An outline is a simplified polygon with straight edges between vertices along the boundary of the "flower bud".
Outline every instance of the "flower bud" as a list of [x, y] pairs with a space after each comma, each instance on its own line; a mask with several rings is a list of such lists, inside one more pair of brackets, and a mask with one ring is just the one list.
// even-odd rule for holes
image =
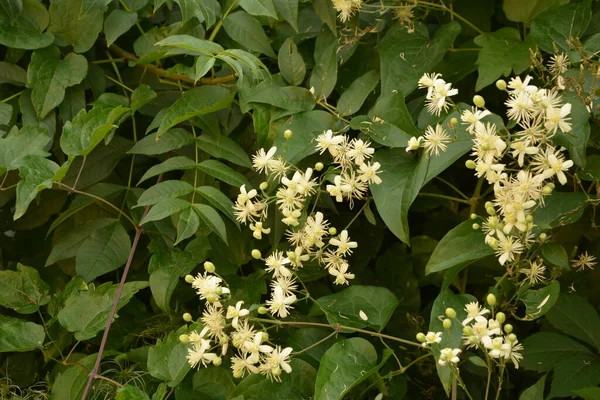
[[472, 219], [475, 219], [479, 216], [477, 214], [473, 213], [470, 215], [471, 220]]
[[266, 307], [262, 306], [260, 306], [257, 311], [258, 311], [258, 313], [263, 315], [266, 314], [267, 314], [268, 310]]
[[272, 375], [276, 377], [281, 375], [281, 368], [277, 366], [278, 367], [273, 368], [271, 371]]
[[474, 345], [476, 345], [479, 341], [479, 339], [475, 336], [470, 336], [468, 339], [469, 344]]
[[204, 263], [204, 267], [205, 271], [209, 272], [210, 273], [214, 273], [216, 269], [215, 266], [212, 262], [208, 261], [207, 261], [205, 262]]
[[317, 162], [314, 167], [314, 168], [316, 171], [320, 171], [323, 170], [324, 166], [325, 165], [321, 162]]
[[507, 338], [509, 342], [513, 343], [517, 341], [517, 337], [514, 333], [510, 333], [512, 334], [509, 334]]
[[473, 334], [473, 330], [471, 326], [465, 326], [463, 329], [463, 333], [465, 336], [469, 336]]
[[496, 296], [492, 293], [488, 294], [486, 299], [487, 303], [491, 306], [495, 306], [497, 302], [497, 300]]
[[457, 118], [453, 117], [449, 122], [450, 127], [454, 128], [455, 127], [458, 125], [458, 121]]
[[504, 331], [508, 334], [512, 333], [513, 329], [513, 326], [510, 324], [506, 324], [503, 329], [504, 329]]
[[541, 233], [539, 236], [539, 240], [543, 242], [544, 241], [547, 239], [547, 234], [545, 233]]
[[269, 339], [269, 334], [266, 332], [261, 332], [261, 343], [267, 342]]
[[503, 91], [506, 90], [507, 84], [505, 83], [507, 82], [502, 79], [496, 81], [496, 86], [498, 89]]
[[452, 308], [446, 308], [445, 313], [445, 314], [448, 318], [452, 319], [456, 318], [456, 311]]
[[498, 312], [495, 319], [500, 323], [504, 323], [506, 319], [506, 317], [504, 313], [500, 312]]
[[185, 334], [183, 334], [179, 336], [179, 339], [180, 343], [184, 344], [188, 344], [189, 342], [189, 335]]
[[288, 259], [292, 261], [295, 261], [296, 257], [296, 256], [295, 252], [288, 251], [286, 254]]
[[416, 338], [419, 342], [424, 343], [426, 341], [426, 337], [424, 333], [420, 332], [416, 335]]
[[543, 187], [542, 192], [545, 195], [550, 195], [554, 189], [548, 184]]
[[528, 222], [533, 222], [533, 215], [529, 214], [530, 215], [527, 215], [525, 219], [527, 223]]
[[329, 227], [329, 235], [331, 235], [332, 236], [337, 234], [337, 229], [335, 227], [331, 227], [330, 229]]
[[465, 162], [465, 166], [469, 169], [475, 169], [476, 167], [476, 163], [472, 160], [470, 159]]
[[479, 95], [475, 95], [473, 98], [473, 103], [476, 106], [480, 108], [484, 108], [485, 106], [485, 101], [483, 97]]
[[490, 236], [487, 240], [487, 242], [490, 247], [495, 250], [498, 246], [498, 242], [496, 238]]
[[220, 366], [222, 363], [222, 359], [221, 357], [217, 357], [212, 361], [213, 365], [218, 366]]
[[267, 190], [268, 186], [268, 183], [266, 182], [261, 182], [259, 186], [260, 190], [264, 191]]
[[494, 206], [492, 202], [490, 201], [486, 201], [484, 205], [485, 208], [489, 208]]
[[261, 254], [260, 250], [256, 249], [253, 249], [251, 253], [251, 255], [254, 259], [258, 259], [262, 258], [262, 254]]
[[206, 300], [207, 302], [212, 304], [213, 303], [216, 301], [217, 301], [217, 297], [215, 295], [211, 294], [210, 293], [207, 297], [206, 295]]
[[452, 322], [449, 318], [443, 320], [443, 325], [444, 329], [450, 329], [452, 326]]
[[286, 139], [290, 139], [292, 136], [293, 132], [290, 130], [288, 129], [284, 131], [284, 138]]
[[238, 379], [242, 377], [244, 372], [243, 370], [235, 370], [233, 373], [233, 377]]
[[480, 225], [476, 223], [472, 225], [472, 227], [474, 230], [478, 230], [480, 229]]
[[189, 313], [184, 313], [182, 317], [184, 321], [189, 322], [193, 321], [192, 320], [192, 315]]
[[221, 287], [217, 287], [215, 290], [215, 292], [217, 295], [221, 295], [222, 293], [222, 289]]
[[189, 284], [190, 284], [194, 281], [194, 277], [193, 276], [188, 274], [188, 275], [185, 276], [185, 281]]
[[486, 210], [487, 214], [492, 216], [496, 214], [496, 212], [494, 208], [493, 207], [490, 207], [486, 208]]

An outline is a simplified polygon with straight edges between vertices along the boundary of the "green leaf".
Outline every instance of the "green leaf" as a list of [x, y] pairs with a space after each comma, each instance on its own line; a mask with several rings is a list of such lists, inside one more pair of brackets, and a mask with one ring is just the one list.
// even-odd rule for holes
[[151, 87], [145, 84], [142, 84], [133, 91], [130, 98], [131, 102], [130, 107], [133, 113], [137, 111], [157, 97], [157, 94], [151, 88]]
[[545, 332], [540, 332], [526, 338], [523, 343], [524, 348], [523, 359], [521, 364], [524, 368], [542, 372], [550, 371], [567, 359], [574, 358], [581, 360], [593, 356], [589, 349], [583, 345], [568, 337], [557, 333]]
[[100, 229], [117, 222], [116, 220], [108, 218], [100, 218], [87, 221], [86, 223], [78, 225], [73, 228], [63, 236], [54, 244], [51, 252], [46, 262], [46, 266], [52, 265], [58, 261], [76, 256], [79, 249], [88, 238], [95, 232]]
[[19, 132], [15, 126], [5, 138], [0, 138], [0, 170], [4, 172], [17, 169], [21, 166], [26, 156], [35, 156], [44, 157], [48, 155], [45, 149], [52, 138], [44, 128], [29, 125], [22, 128]]
[[176, 125], [193, 117], [208, 114], [230, 106], [235, 93], [220, 86], [212, 85], [199, 86], [187, 91], [173, 104], [167, 108], [158, 130], [158, 137], [161, 137], [167, 131]]
[[306, 74], [306, 66], [301, 54], [298, 51], [298, 49], [292, 38], [288, 38], [282, 45], [278, 54], [278, 66], [281, 74], [286, 81], [292, 85], [297, 86], [303, 82]]
[[380, 80], [379, 72], [374, 70], [368, 72], [356, 79], [340, 97], [337, 103], [337, 108], [342, 116], [346, 116], [354, 114], [360, 109], [370, 93], [374, 91], [378, 85]]
[[203, 151], [217, 158], [223, 159], [241, 166], [250, 168], [252, 164], [245, 150], [238, 144], [227, 136], [212, 136], [207, 134], [203, 134], [196, 139], [196, 145]]
[[27, 72], [27, 87], [32, 89], [31, 95], [31, 99], [36, 112], [39, 117], [43, 118], [63, 101], [66, 88], [80, 83], [86, 76], [88, 67], [86, 58], [78, 54], [70, 53], [61, 61], [59, 48], [52, 46], [47, 48], [34, 51]]
[[175, 156], [177, 157], [170, 158], [159, 164], [153, 166], [143, 175], [138, 184], [150, 178], [170, 171], [179, 170], [184, 170], [193, 169], [197, 167], [197, 163], [188, 157], [184, 156]]
[[12, 25], [17, 19], [23, 10], [23, 5], [21, 0], [0, 0], [0, 17], [4, 16], [8, 18], [8, 22]]
[[[19, 49], [32, 50], [46, 47], [52, 44], [54, 38], [54, 34], [47, 32], [42, 34], [48, 25], [48, 11], [42, 3], [34, 0], [26, 0], [22, 1], [14, 0], [3, 0], [2, 3], [5, 9], [11, 8], [9, 15], [3, 15], [0, 11], [0, 44], [15, 49]], [[0, 78], [4, 72], [0, 67]]]
[[68, 46], [73, 46], [73, 50], [78, 53], [83, 53], [89, 50], [94, 44], [103, 26], [103, 16], [105, 7], [96, 7], [90, 8], [83, 16], [81, 13], [84, 9], [86, 0], [53, 0], [49, 6], [50, 24], [47, 30], [55, 35], [54, 43], [59, 46], [63, 47]]
[[38, 156], [26, 155], [23, 159], [19, 168], [22, 179], [17, 185], [16, 194], [16, 200], [15, 211], [13, 217], [15, 221], [25, 214], [29, 205], [37, 196], [38, 192], [52, 187], [52, 180], [59, 167], [55, 162]]
[[530, 34], [532, 38], [539, 46], [543, 50], [550, 53], [554, 53], [554, 44], [556, 44], [560, 50], [567, 52], [570, 50], [569, 46], [567, 42], [573, 37], [582, 37], [588, 26], [591, 20], [592, 15], [591, 8], [591, 0], [584, 0], [583, 2], [567, 4], [551, 8], [540, 14], [532, 21]]
[[217, 58], [206, 56], [201, 55], [197, 57], [195, 64], [195, 73], [194, 78], [196, 82], [210, 71], [213, 67]]
[[177, 226], [177, 238], [174, 244], [175, 245], [179, 244], [182, 241], [192, 236], [197, 232], [200, 225], [199, 217], [190, 204], [190, 207], [182, 212], [179, 216], [179, 220]]
[[551, 324], [565, 333], [593, 346], [596, 349], [600, 349], [600, 318], [594, 308], [583, 298], [579, 296], [566, 294], [562, 293], [557, 302], [547, 314], [546, 317]]
[[10, 26], [6, 24], [2, 24], [0, 27], [0, 44], [12, 48], [31, 50], [47, 47], [52, 44], [54, 37], [51, 33], [47, 32], [42, 34], [24, 30], [21, 28]]
[[555, 369], [550, 393], [547, 398], [566, 397], [572, 396], [573, 391], [595, 385], [598, 385], [600, 374], [600, 360], [587, 357], [583, 359], [573, 357], [562, 361]]
[[247, 100], [249, 102], [269, 104], [286, 110], [295, 112], [310, 111], [314, 108], [316, 103], [313, 95], [307, 89], [295, 86], [290, 86], [286, 87], [272, 87], [261, 91]]
[[174, 128], [169, 130], [160, 136], [156, 133], [151, 134], [138, 141], [128, 152], [128, 154], [133, 154], [156, 155], [166, 153], [194, 143], [194, 138], [192, 134], [186, 130], [181, 128]]
[[149, 282], [153, 297], [159, 308], [165, 312], [170, 312], [170, 301], [172, 294], [181, 278], [193, 270], [197, 262], [190, 251], [174, 248], [164, 251], [160, 251], [151, 256], [149, 268], [150, 275]]
[[161, 220], [165, 218], [178, 212], [182, 211], [188, 207], [190, 203], [187, 201], [179, 199], [167, 199], [160, 202], [153, 206], [152, 207], [144, 219], [142, 220], [141, 225], [148, 223], [148, 222]]
[[129, 236], [119, 221], [98, 229], [93, 233], [85, 241], [78, 250], [76, 256], [76, 271], [86, 282], [90, 282], [97, 277], [115, 270], [124, 265], [128, 258], [131, 247], [131, 242]]
[[12, 64], [5, 62], [0, 62], [0, 84], [7, 83], [20, 86], [24, 86], [26, 82], [26, 71], [18, 65]]
[[461, 26], [457, 21], [440, 27], [431, 40], [427, 27], [421, 23], [415, 23], [414, 32], [406, 26], [398, 24], [392, 26], [387, 32], [379, 44], [381, 70], [382, 95], [390, 95], [393, 90], [399, 90], [405, 97], [417, 87], [417, 82], [425, 72], [430, 72], [442, 59], [448, 48], [452, 46], [455, 39], [461, 31]]
[[412, 136], [420, 136], [421, 132], [416, 127], [406, 106], [404, 96], [399, 92], [388, 95], [381, 96], [377, 101], [375, 105], [369, 112], [369, 120], [362, 116], [355, 117], [350, 123], [355, 129], [359, 129], [369, 136], [372, 140], [380, 144], [391, 147], [407, 147], [408, 141]]
[[544, 400], [544, 392], [546, 377], [548, 376], [544, 375], [533, 385], [523, 391], [519, 397], [519, 400]]
[[225, 215], [237, 225], [238, 224], [232, 210], [234, 205], [232, 201], [222, 192], [214, 187], [208, 186], [203, 186], [196, 188], [196, 193], [198, 193], [206, 200], [215, 208], [220, 211]]
[[[389, 289], [382, 287], [353, 285], [337, 293], [322, 297], [317, 300], [317, 304], [325, 310], [328, 321], [333, 327], [338, 324], [360, 329], [366, 327], [371, 328], [377, 331], [382, 331], [391, 317], [399, 303], [397, 298]], [[364, 314], [361, 318], [361, 310]], [[366, 314], [367, 320], [363, 319]]]
[[219, 214], [211, 207], [207, 205], [201, 204], [193, 204], [193, 206], [197, 212], [201, 220], [227, 244], [227, 233], [225, 224], [223, 220]]
[[576, 222], [583, 214], [584, 210], [587, 205], [585, 193], [579, 192], [554, 192], [544, 200], [545, 206], [536, 210], [534, 217], [534, 223], [542, 230], [546, 230], [570, 224]]
[[31, 314], [37, 312], [40, 306], [47, 304], [50, 300], [49, 287], [40, 277], [37, 270], [18, 263], [16, 271], [8, 270], [0, 271], [0, 306], [10, 308], [21, 314]]
[[194, 190], [193, 186], [186, 182], [175, 180], [170, 180], [168, 181], [164, 181], [152, 186], [143, 193], [139, 198], [136, 207], [151, 205], [153, 205], [167, 199], [182, 197], [193, 192]]
[[533, 45], [527, 40], [522, 43], [520, 34], [518, 30], [514, 28], [505, 27], [493, 32], [483, 33], [474, 39], [475, 43], [483, 48], [479, 51], [477, 62], [479, 75], [476, 86], [476, 90], [479, 91], [485, 87], [493, 83], [502, 76], [506, 77], [511, 75], [513, 71], [517, 75], [522, 73], [528, 68], [530, 60], [530, 53], [529, 49]]
[[[596, 387], [588, 387], [590, 388], [585, 388], [572, 391], [576, 394], [581, 397], [585, 400], [600, 400], [600, 388]], [[530, 399], [533, 400], [537, 400], [535, 399]]]
[[182, 344], [179, 340], [180, 334], [188, 333], [187, 327], [183, 327], [176, 331], [169, 333], [166, 338], [157, 341], [156, 345], [151, 347], [148, 352], [147, 367], [149, 374], [155, 378], [167, 382], [168, 386], [175, 387], [183, 380], [191, 368], [186, 358], [189, 345]]
[[558, 132], [553, 139], [556, 144], [563, 146], [568, 150], [569, 156], [577, 166], [584, 168], [587, 162], [586, 153], [588, 142], [590, 135], [589, 114], [580, 97], [573, 92], [568, 92], [562, 96], [564, 103], [571, 103], [571, 111], [570, 116], [572, 124], [572, 129], [569, 133]]
[[521, 320], [532, 321], [548, 313], [555, 304], [559, 297], [560, 293], [560, 285], [557, 281], [553, 281], [550, 285], [538, 290], [534, 290], [526, 289], [523, 294], [519, 289], [519, 300], [525, 304], [526, 308], [526, 316]]
[[[438, 363], [440, 353], [440, 349], [447, 348], [457, 348], [461, 347], [462, 330], [462, 324], [459, 322], [464, 320], [467, 316], [465, 305], [476, 300], [473, 296], [465, 294], [458, 295], [447, 289], [443, 289], [435, 300], [431, 312], [429, 327], [429, 331], [438, 332], [444, 332], [439, 346], [431, 347], [436, 361], [436, 366], [439, 378], [448, 396], [452, 385], [452, 374], [448, 366], [440, 366]], [[457, 316], [449, 330], [443, 328], [441, 316], [445, 315], [445, 311], [448, 307], [453, 308], [456, 312]]]
[[312, 71], [310, 79], [310, 87], [314, 89], [314, 96], [317, 98], [327, 98], [332, 92], [337, 81], [338, 68], [337, 59], [337, 39], [333, 33], [328, 29], [322, 28], [321, 32], [317, 38], [314, 53], [315, 66]]
[[430, 258], [425, 268], [426, 274], [443, 271], [458, 266], [465, 267], [471, 263], [488, 256], [494, 254], [494, 250], [485, 242], [485, 236], [481, 230], [474, 230], [472, 227], [474, 221], [470, 220], [462, 223], [455, 227], [446, 234], [437, 245]]
[[98, 354], [92, 354], [77, 361], [77, 364], [72, 366], [61, 372], [59, 372], [52, 387], [52, 399], [71, 400], [79, 400], [82, 396], [88, 380], [89, 370], [90, 372], [93, 368]]
[[277, 11], [292, 27], [298, 33], [298, 6], [299, 0], [273, 0], [275, 7]]
[[374, 346], [365, 339], [357, 337], [340, 341], [332, 346], [322, 357], [315, 384], [315, 400], [341, 400], [349, 393], [351, 389], [366, 379], [378, 369], [377, 361], [378, 357]]
[[[188, 378], [187, 382], [191, 384], [188, 386], [185, 381], [176, 388], [176, 395], [178, 399], [187, 400], [192, 400], [199, 397], [208, 400], [226, 400], [230, 398], [230, 394], [235, 390], [236, 386], [227, 370], [223, 367], [208, 366], [198, 369], [194, 374], [191, 380]], [[248, 399], [253, 398], [248, 394], [244, 392], [244, 399]], [[282, 383], [274, 383], [278, 386], [286, 384], [282, 379]], [[274, 393], [270, 389], [267, 393]]]
[[109, 46], [115, 42], [118, 38], [127, 32], [130, 28], [134, 26], [137, 21], [137, 13], [124, 11], [119, 9], [114, 9], [104, 21], [104, 33], [106, 37], [107, 45]]
[[148, 395], [143, 392], [135, 386], [126, 385], [121, 387], [117, 391], [116, 400], [149, 400]]
[[0, 353], [5, 352], [24, 352], [34, 350], [42, 347], [45, 337], [45, 332], [44, 327], [32, 322], [27, 322], [20, 319], [0, 315]]
[[235, 187], [239, 187], [245, 184], [247, 188], [252, 187], [249, 181], [241, 174], [230, 167], [216, 160], [205, 160], [197, 165], [198, 169], [209, 175], [226, 183]]
[[239, 5], [249, 14], [255, 16], [264, 16], [273, 18], [277, 18], [277, 14], [272, 0], [239, 0]]
[[316, 14], [321, 20], [321, 21], [327, 25], [332, 33], [337, 36], [337, 32], [336, 21], [337, 23], [336, 11], [334, 10], [332, 2], [327, 0], [314, 0], [313, 2], [314, 10]]
[[517, 0], [503, 0], [503, 9], [508, 19], [515, 22], [529, 22], [539, 14], [555, 6], [568, 3], [568, 0], [532, 0], [525, 2]]
[[588, 157], [586, 163], [585, 168], [582, 168], [577, 171], [577, 176], [581, 179], [587, 181], [591, 181], [600, 180], [600, 155], [593, 154]]
[[543, 258], [548, 264], [570, 270], [571, 267], [567, 253], [563, 246], [555, 243], [547, 242], [542, 245], [541, 250], [541, 254]]
[[166, 38], [155, 44], [158, 46], [166, 46], [173, 49], [169, 50], [169, 54], [187, 54], [196, 56], [199, 55], [213, 56], [225, 51], [225, 50], [220, 44], [207, 40], [202, 39], [189, 35], [183, 35], [173, 35]]
[[[119, 284], [106, 283], [96, 288], [93, 284], [89, 284], [88, 289], [71, 296], [66, 300], [64, 308], [59, 311], [58, 320], [61, 325], [70, 332], [73, 332], [76, 339], [81, 341], [93, 338], [101, 331], [105, 329], [108, 318], [113, 305], [117, 290]], [[137, 281], [125, 283], [121, 297], [118, 304], [117, 311], [128, 303], [134, 295], [140, 290], [148, 286], [148, 282]], [[115, 313], [115, 318], [119, 317]]]
[[276, 56], [272, 49], [268, 38], [259, 22], [245, 11], [240, 10], [232, 13], [223, 20], [223, 26], [227, 34], [246, 49], [260, 53], [276, 59]]

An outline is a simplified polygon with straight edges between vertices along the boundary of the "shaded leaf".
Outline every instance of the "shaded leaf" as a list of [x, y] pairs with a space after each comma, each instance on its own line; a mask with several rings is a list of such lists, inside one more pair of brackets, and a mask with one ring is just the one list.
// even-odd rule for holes
[[24, 352], [34, 350], [42, 347], [45, 337], [44, 327], [32, 322], [27, 322], [20, 319], [0, 315], [0, 353], [5, 352]]
[[246, 151], [238, 144], [227, 136], [214, 136], [203, 134], [196, 139], [196, 145], [203, 151], [217, 158], [220, 158], [244, 167], [251, 167], [251, 163]]
[[223, 220], [217, 212], [211, 207], [207, 205], [201, 204], [193, 204], [193, 206], [197, 212], [201, 220], [215, 233], [227, 244], [227, 233], [225, 224]]
[[50, 300], [49, 286], [41, 279], [36, 269], [18, 263], [16, 271], [8, 270], [0, 271], [0, 306], [10, 308], [21, 314], [31, 314], [37, 312], [40, 306], [47, 304]]
[[342, 116], [350, 115], [355, 113], [359, 110], [370, 93], [373, 92], [379, 83], [380, 77], [378, 71], [369, 71], [355, 80], [340, 97], [337, 103], [337, 108]]
[[574, 337], [592, 346], [596, 349], [600, 349], [600, 318], [594, 308], [582, 297], [572, 294], [571, 295], [562, 293], [554, 306], [546, 315], [549, 322], [557, 328], [569, 335]]
[[114, 9], [107, 17], [104, 22], [104, 33], [106, 37], [107, 45], [109, 46], [117, 40], [121, 36], [134, 26], [137, 20], [137, 13], [124, 11], [119, 9]]
[[317, 98], [327, 98], [332, 92], [337, 81], [338, 66], [337, 61], [337, 38], [330, 30], [323, 28], [316, 41], [314, 53], [315, 66], [312, 71], [310, 79], [310, 87], [314, 89], [314, 96]]
[[259, 22], [253, 17], [246, 12], [241, 10], [231, 13], [223, 22], [223, 26], [227, 34], [234, 40], [250, 51], [254, 51], [275, 58], [276, 56], [272, 49], [268, 38]]
[[192, 134], [186, 130], [181, 128], [174, 128], [169, 130], [160, 136], [156, 133], [151, 134], [138, 141], [128, 152], [130, 154], [139, 154], [152, 155], [163, 154], [190, 144], [194, 143], [194, 138]]
[[216, 160], [205, 160], [197, 165], [198, 169], [209, 175], [226, 183], [233, 186], [239, 187], [245, 184], [247, 188], [252, 186], [248, 180], [240, 173], [234, 170], [230, 167]]
[[539, 46], [543, 50], [550, 53], [554, 53], [554, 44], [556, 44], [561, 51], [569, 52], [569, 46], [567, 42], [573, 37], [581, 37], [586, 30], [591, 20], [591, 0], [585, 0], [581, 2], [562, 5], [551, 8], [540, 14], [532, 21], [530, 34], [533, 39]]
[[164, 181], [152, 186], [143, 193], [139, 198], [136, 207], [151, 205], [156, 204], [164, 200], [184, 196], [193, 192], [194, 190], [193, 186], [184, 181], [172, 180]]

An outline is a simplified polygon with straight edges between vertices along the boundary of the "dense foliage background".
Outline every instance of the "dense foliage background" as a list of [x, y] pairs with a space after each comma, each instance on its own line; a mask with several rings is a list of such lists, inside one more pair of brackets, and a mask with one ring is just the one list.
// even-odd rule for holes
[[[570, 261], [583, 253], [600, 257], [600, 237], [595, 223], [599, 189], [600, 2], [589, 0], [487, 0], [363, 2], [359, 0], [0, 0], [0, 222], [2, 226], [0, 281], [0, 398], [13, 399], [95, 399], [371, 399], [381, 394], [392, 399], [468, 398], [448, 370], [414, 341], [418, 332], [445, 331], [444, 347], [462, 347], [460, 320], [445, 330], [441, 317], [449, 306], [465, 319], [465, 304], [496, 294], [495, 310], [504, 312], [525, 348], [519, 370], [511, 365], [494, 377], [491, 393], [497, 398], [530, 400], [576, 396], [600, 400], [600, 316], [599, 271]], [[352, 205], [321, 196], [309, 200], [340, 230], [345, 226], [357, 246], [348, 261], [354, 277], [349, 286], [337, 285], [325, 269], [310, 263], [298, 272], [303, 294], [283, 323], [266, 323], [271, 341], [293, 349], [290, 373], [275, 382], [260, 374], [234, 378], [227, 357], [220, 366], [191, 368], [186, 358], [188, 345], [179, 338], [202, 324], [182, 321], [183, 312], [199, 319], [204, 305], [183, 278], [204, 272], [203, 263], [210, 259], [231, 290], [231, 299], [242, 300], [253, 317], [269, 297], [269, 279], [262, 260], [251, 257], [255, 248], [265, 255], [286, 244], [281, 216], [273, 211], [269, 226], [273, 230], [260, 241], [234, 216], [233, 207], [241, 186], [258, 189], [264, 177], [252, 170], [251, 154], [275, 145], [283, 159], [303, 170], [320, 162], [331, 172], [331, 159], [317, 153], [315, 138], [328, 129], [371, 142], [383, 183]], [[504, 128], [506, 94], [493, 83], [516, 74], [531, 74], [537, 86], [561, 86], [563, 100], [571, 104], [571, 133], [559, 133], [553, 140], [574, 162], [565, 185], [559, 185], [535, 214], [536, 235], [545, 234], [535, 252], [549, 268], [539, 281], [523, 282], [528, 273], [501, 265], [469, 216], [484, 215], [493, 189], [464, 165], [473, 145], [458, 112], [469, 108], [474, 94], [481, 95], [494, 123]], [[435, 117], [424, 107], [426, 91], [416, 88], [424, 73], [438, 72], [458, 90], [452, 107]], [[437, 158], [405, 152], [409, 140], [437, 123], [452, 128], [453, 142]], [[483, 399], [490, 366], [475, 351], [462, 348], [460, 374], [473, 399]], [[546, 67], [552, 55], [566, 54], [570, 61], [559, 82]], [[111, 310], [118, 316], [107, 331]]]

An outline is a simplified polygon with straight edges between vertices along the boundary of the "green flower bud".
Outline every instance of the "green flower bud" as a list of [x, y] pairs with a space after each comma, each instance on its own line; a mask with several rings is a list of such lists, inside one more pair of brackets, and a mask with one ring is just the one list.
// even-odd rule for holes
[[450, 329], [452, 326], [452, 322], [449, 318], [443, 320], [443, 325], [444, 329]]
[[194, 277], [193, 276], [188, 274], [188, 275], [185, 276], [185, 281], [189, 284], [190, 284], [194, 281]]
[[276, 367], [271, 370], [272, 375], [276, 377], [281, 375], [281, 369], [280, 367]]
[[211, 294], [206, 297], [207, 302], [212, 304], [213, 303], [216, 301], [217, 301], [217, 297], [215, 295]]
[[480, 229], [480, 225], [476, 223], [472, 225], [472, 227], [474, 230], [478, 230]]
[[314, 167], [314, 168], [316, 171], [320, 171], [323, 170], [324, 166], [325, 165], [321, 162], [317, 162]]
[[193, 321], [192, 320], [192, 315], [189, 313], [184, 313], [182, 317], [184, 321], [189, 322]]
[[472, 345], [476, 345], [478, 343], [479, 339], [475, 336], [470, 336], [468, 340], [468, 342]]
[[268, 309], [266, 307], [262, 306], [260, 306], [257, 311], [258, 311], [258, 313], [263, 315], [268, 313]]
[[259, 188], [263, 191], [267, 190], [268, 186], [268, 183], [266, 182], [261, 182], [259, 186]]
[[465, 336], [469, 336], [473, 334], [473, 330], [471, 326], [465, 326], [463, 329], [463, 333]]
[[544, 241], [547, 239], [547, 234], [545, 233], [541, 233], [539, 236], [539, 240], [543, 242]]
[[501, 79], [497, 81], [496, 82], [496, 86], [498, 89], [503, 91], [506, 90], [507, 85], [505, 81]]
[[506, 317], [504, 313], [500, 312], [498, 312], [495, 319], [500, 323], [504, 323], [506, 319]]
[[526, 222], [533, 222], [533, 215], [527, 215], [525, 219], [526, 219]]
[[496, 214], [496, 212], [494, 208], [493, 207], [490, 207], [486, 208], [486, 210], [487, 214], [492, 216]]
[[222, 359], [221, 357], [217, 357], [212, 361], [213, 365], [218, 366], [220, 366], [222, 363]]
[[504, 327], [504, 331], [508, 334], [510, 334], [513, 330], [513, 326], [510, 324], [506, 324]]
[[256, 249], [253, 249], [251, 253], [251, 256], [256, 259], [258, 259], [262, 258], [262, 254], [261, 254], [260, 250]]
[[545, 195], [550, 195], [552, 193], [553, 189], [550, 185], [551, 184], [548, 184], [543, 187], [542, 192]]
[[452, 319], [456, 318], [456, 311], [452, 308], [446, 308], [445, 313], [445, 314], [448, 318]]
[[266, 332], [261, 332], [261, 343], [267, 342], [269, 339], [269, 334]]
[[507, 338], [509, 342], [513, 343], [517, 341], [517, 337], [514, 333], [510, 333], [512, 334], [509, 334]]
[[493, 204], [491, 201], [487, 201], [486, 203], [485, 201], [484, 207], [487, 208], [491, 208], [489, 207], [493, 208], [494, 205]]
[[234, 378], [238, 379], [242, 377], [243, 375], [243, 371], [239, 370], [235, 370], [233, 374]]
[[189, 342], [189, 335], [185, 334], [183, 334], [179, 336], [179, 339], [180, 343], [184, 344], [188, 344]]
[[337, 229], [335, 227], [331, 227], [330, 229], [329, 227], [329, 235], [331, 235], [332, 236], [337, 234]]
[[454, 128], [455, 127], [458, 125], [458, 121], [457, 118], [453, 117], [449, 122], [450, 127]]
[[294, 261], [296, 259], [296, 255], [295, 252], [287, 252], [286, 254], [288, 259], [292, 261]]
[[470, 159], [465, 162], [465, 166], [469, 169], [474, 169], [476, 168], [476, 164], [472, 159], [471, 161]]
[[480, 108], [484, 108], [485, 106], [485, 101], [483, 97], [479, 95], [475, 95], [473, 98], [473, 104]]
[[496, 296], [492, 293], [488, 294], [486, 299], [487, 303], [491, 306], [495, 306], [497, 302], [497, 300]]
[[205, 262], [204, 263], [204, 267], [205, 271], [209, 272], [210, 273], [214, 273], [216, 269], [215, 266], [212, 262], [208, 261], [207, 261]]
[[284, 131], [284, 135], [285, 139], [289, 139], [291, 138], [293, 133], [290, 129]]
[[473, 213], [470, 215], [471, 220], [472, 219], [475, 219], [479, 216], [477, 214]]
[[416, 338], [419, 342], [424, 343], [426, 341], [426, 337], [424, 333], [420, 332], [416, 335]]
[[221, 287], [217, 287], [215, 290], [215, 292], [217, 295], [221, 295], [222, 293], [222, 289]]

